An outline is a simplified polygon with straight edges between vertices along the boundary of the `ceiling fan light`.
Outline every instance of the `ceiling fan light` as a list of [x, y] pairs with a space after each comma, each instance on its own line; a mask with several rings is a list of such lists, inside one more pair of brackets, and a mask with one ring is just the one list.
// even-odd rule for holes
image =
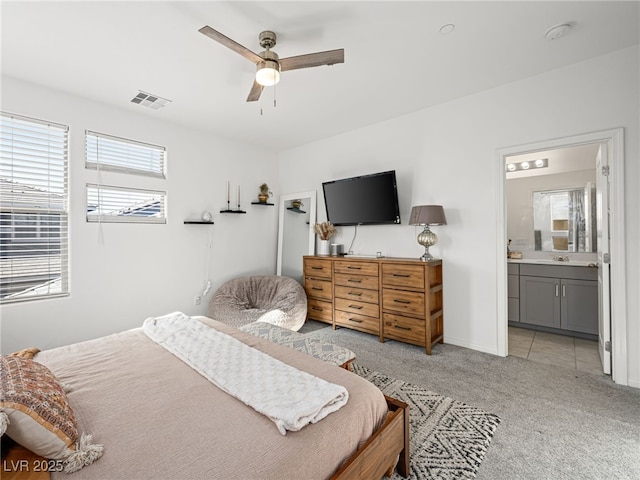
[[255, 78], [257, 83], [263, 86], [273, 86], [279, 82], [280, 78], [279, 64], [275, 61], [270, 60], [266, 60], [262, 62], [259, 62], [258, 67]]

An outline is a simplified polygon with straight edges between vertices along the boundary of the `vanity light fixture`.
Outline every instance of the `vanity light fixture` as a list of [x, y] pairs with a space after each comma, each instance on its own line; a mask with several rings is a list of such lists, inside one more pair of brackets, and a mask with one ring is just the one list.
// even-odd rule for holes
[[425, 252], [419, 259], [426, 262], [435, 259], [429, 252], [429, 247], [437, 244], [437, 235], [430, 230], [429, 226], [434, 225], [446, 225], [447, 223], [442, 205], [422, 205], [412, 207], [409, 223], [411, 225], [423, 225], [424, 229], [417, 237], [418, 243], [425, 247]]
[[548, 167], [548, 158], [538, 159], [534, 161], [525, 161], [517, 163], [510, 163], [506, 165], [506, 172], [513, 172], [518, 171], [535, 169], [544, 168]]

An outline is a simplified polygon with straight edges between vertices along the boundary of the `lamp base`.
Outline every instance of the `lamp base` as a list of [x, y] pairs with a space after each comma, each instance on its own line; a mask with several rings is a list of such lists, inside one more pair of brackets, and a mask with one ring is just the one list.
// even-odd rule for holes
[[418, 259], [424, 262], [426, 262], [436, 259], [429, 253], [428, 248], [428, 246], [425, 250], [425, 253]]
[[420, 258], [421, 261], [427, 262], [433, 260], [434, 258], [429, 252], [429, 247], [435, 245], [437, 242], [437, 238], [436, 234], [429, 229], [429, 225], [425, 225], [424, 230], [418, 235], [417, 240], [419, 244], [425, 247], [425, 252]]

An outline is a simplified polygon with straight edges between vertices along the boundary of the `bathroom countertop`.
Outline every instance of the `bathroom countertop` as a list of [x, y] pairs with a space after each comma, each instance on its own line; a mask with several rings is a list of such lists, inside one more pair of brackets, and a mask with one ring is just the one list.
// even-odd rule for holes
[[597, 260], [591, 261], [577, 260], [573, 260], [561, 261], [549, 259], [539, 259], [531, 258], [513, 259], [507, 258], [508, 263], [521, 263], [530, 264], [553, 265], [580, 266], [589, 267], [593, 267], [597, 266]]

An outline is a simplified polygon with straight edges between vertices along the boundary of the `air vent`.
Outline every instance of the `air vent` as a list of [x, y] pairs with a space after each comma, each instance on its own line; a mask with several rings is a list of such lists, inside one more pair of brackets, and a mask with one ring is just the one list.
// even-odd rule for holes
[[130, 101], [137, 104], [138, 104], [157, 110], [165, 106], [166, 104], [172, 101], [158, 96], [141, 91], [139, 93]]

